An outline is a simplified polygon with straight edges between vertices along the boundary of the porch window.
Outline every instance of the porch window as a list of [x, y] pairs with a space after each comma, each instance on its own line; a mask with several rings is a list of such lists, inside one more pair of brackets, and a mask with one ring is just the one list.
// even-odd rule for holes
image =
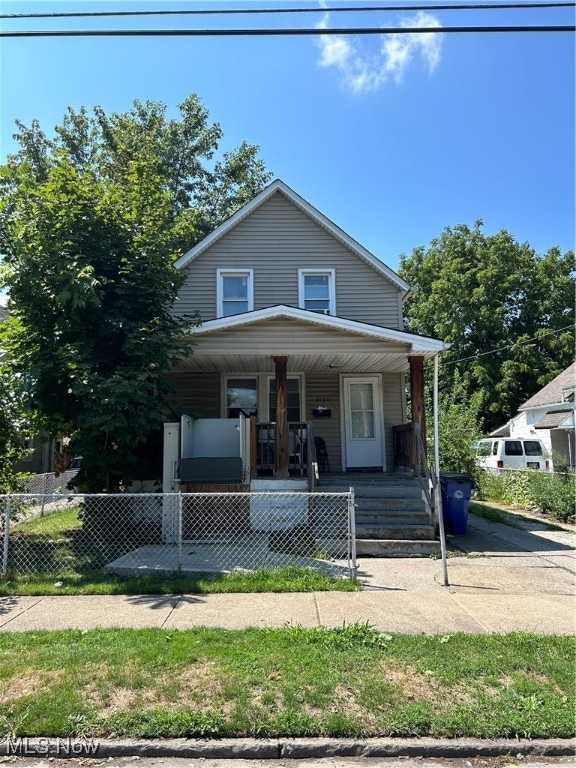
[[217, 270], [217, 313], [218, 317], [225, 317], [253, 310], [253, 270]]
[[241, 412], [248, 416], [257, 414], [258, 392], [258, 383], [257, 378], [229, 378], [226, 382], [226, 409], [227, 417], [237, 417]]
[[[287, 378], [287, 418], [289, 422], [300, 422], [301, 405], [300, 388], [300, 378]], [[276, 379], [269, 379], [269, 422], [276, 422]]]
[[335, 298], [335, 272], [332, 268], [328, 270], [299, 270], [299, 307], [323, 314], [332, 315], [336, 315]]

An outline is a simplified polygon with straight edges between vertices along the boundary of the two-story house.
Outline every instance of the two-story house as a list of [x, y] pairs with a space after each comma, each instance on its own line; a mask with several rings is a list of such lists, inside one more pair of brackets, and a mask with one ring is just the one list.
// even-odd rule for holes
[[257, 425], [257, 439], [253, 439], [251, 476], [267, 473], [278, 478], [307, 473], [306, 439], [313, 432], [320, 471], [372, 470], [386, 473], [394, 471], [393, 428], [406, 422], [405, 374], [411, 377], [413, 418], [424, 427], [423, 362], [444, 350], [443, 342], [403, 331], [402, 304], [410, 289], [403, 279], [285, 184], [278, 179], [177, 261], [186, 278], [175, 311], [181, 313], [200, 312], [201, 324], [194, 332], [195, 349], [174, 375], [180, 408], [202, 418], [219, 419], [244, 415]]

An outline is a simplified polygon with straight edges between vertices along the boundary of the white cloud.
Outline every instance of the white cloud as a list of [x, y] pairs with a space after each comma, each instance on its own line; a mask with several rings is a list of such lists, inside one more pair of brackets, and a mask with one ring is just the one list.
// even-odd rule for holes
[[[335, 67], [340, 73], [344, 87], [359, 95], [377, 90], [391, 79], [398, 85], [402, 82], [406, 72], [417, 60], [422, 60], [430, 74], [439, 65], [445, 35], [438, 33], [406, 33], [383, 35], [380, 50], [375, 52], [357, 42], [352, 42], [350, 38], [339, 35], [320, 35], [317, 43], [320, 50], [318, 65], [324, 68]], [[441, 27], [440, 22], [433, 15], [419, 11], [414, 17], [403, 18], [399, 25], [403, 27]], [[330, 14], [326, 13], [317, 25], [318, 28], [328, 28]]]

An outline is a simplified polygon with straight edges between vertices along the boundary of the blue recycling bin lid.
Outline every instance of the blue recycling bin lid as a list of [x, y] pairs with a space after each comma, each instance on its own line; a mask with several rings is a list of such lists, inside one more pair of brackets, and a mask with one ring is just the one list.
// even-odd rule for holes
[[463, 482], [470, 483], [474, 486], [474, 479], [471, 475], [466, 473], [450, 472], [441, 472], [440, 475], [440, 482], [444, 481]]

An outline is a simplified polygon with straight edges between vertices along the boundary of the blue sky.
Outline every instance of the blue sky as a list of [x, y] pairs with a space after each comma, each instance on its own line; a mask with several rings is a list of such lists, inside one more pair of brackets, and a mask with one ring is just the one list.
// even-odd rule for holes
[[[11, 139], [16, 117], [28, 124], [34, 117], [50, 132], [68, 107], [101, 105], [106, 112], [127, 110], [134, 98], [161, 100], [172, 110], [193, 90], [225, 133], [220, 149], [231, 150], [244, 139], [259, 145], [266, 167], [395, 270], [401, 254], [426, 244], [446, 227], [482, 219], [487, 234], [506, 228], [521, 242], [527, 241], [540, 253], [557, 244], [565, 251], [574, 247], [574, 93], [574, 35], [570, 33], [407, 35], [403, 36], [214, 38], [99, 38], [1, 39], [1, 159], [16, 148]], [[351, 26], [420, 24], [574, 24], [574, 8], [540, 10], [430, 11], [418, 20], [415, 13], [322, 13], [269, 18], [236, 16], [222, 20], [179, 17], [81, 21], [76, 20], [2, 21], [3, 29], [68, 28], [91, 24], [92, 28], [226, 26]], [[2, 13], [76, 10], [167, 9], [263, 6], [249, 0], [240, 3], [148, 2], [1, 2]], [[306, 7], [297, 1], [268, 3], [268, 7]]]

